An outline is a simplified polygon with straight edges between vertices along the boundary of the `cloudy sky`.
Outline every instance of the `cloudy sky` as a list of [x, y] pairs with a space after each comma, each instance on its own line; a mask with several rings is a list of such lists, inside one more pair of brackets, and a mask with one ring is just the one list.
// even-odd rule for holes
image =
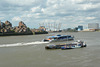
[[3, 22], [7, 21], [6, 20], [10, 21], [13, 25], [14, 26], [18, 26], [19, 21], [23, 21], [28, 27], [33, 28], [37, 28], [39, 27], [39, 23], [43, 24], [44, 22], [45, 24], [52, 23], [62, 23], [61, 29], [62, 27], [62, 29], [67, 28], [73, 28], [79, 25], [83, 25], [85, 29], [86, 27], [87, 29], [87, 24], [90, 23], [100, 23], [100, 0], [0, 0], [0, 20]]

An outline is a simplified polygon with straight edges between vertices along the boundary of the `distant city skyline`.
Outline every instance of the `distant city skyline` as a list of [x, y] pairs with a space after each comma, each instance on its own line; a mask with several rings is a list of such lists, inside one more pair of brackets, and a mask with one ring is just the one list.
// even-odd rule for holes
[[88, 23], [99, 23], [100, 26], [100, 14], [99, 16], [100, 10], [100, 1], [98, 0], [58, 0], [60, 1], [56, 0], [0, 0], [0, 18], [1, 22], [5, 22], [7, 20], [11, 22], [13, 26], [18, 26], [18, 23], [21, 21], [23, 21], [28, 27], [33, 28], [39, 28], [39, 23], [60, 23], [62, 24], [61, 29], [72, 28], [76, 27], [80, 25], [81, 25], [85, 28], [88, 28]]

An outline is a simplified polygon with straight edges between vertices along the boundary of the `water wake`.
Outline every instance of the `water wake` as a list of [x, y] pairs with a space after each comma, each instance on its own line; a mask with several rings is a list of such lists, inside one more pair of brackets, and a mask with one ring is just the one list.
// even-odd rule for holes
[[32, 42], [24, 43], [20, 43], [8, 44], [4, 44], [0, 45], [0, 47], [8, 47], [21, 46], [30, 45], [43, 44], [49, 43], [50, 42], [46, 42], [36, 41], [37, 42]]

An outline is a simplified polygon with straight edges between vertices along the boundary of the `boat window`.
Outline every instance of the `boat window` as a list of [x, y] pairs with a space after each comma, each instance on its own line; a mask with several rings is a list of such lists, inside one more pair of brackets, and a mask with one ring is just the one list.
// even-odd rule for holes
[[67, 36], [63, 36], [62, 38], [67, 38]]
[[58, 35], [56, 36], [60, 36], [62, 35]]
[[68, 37], [66, 36], [62, 36], [62, 37], [57, 38], [59, 39], [63, 39]]
[[62, 39], [62, 37], [57, 38], [60, 39]]
[[54, 38], [54, 39], [58, 39], [56, 38], [58, 37]]
[[69, 39], [71, 36], [68, 36]]

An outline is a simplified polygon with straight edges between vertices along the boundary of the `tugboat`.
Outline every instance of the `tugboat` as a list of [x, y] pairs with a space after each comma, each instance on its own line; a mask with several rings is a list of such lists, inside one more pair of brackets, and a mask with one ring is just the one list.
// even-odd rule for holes
[[64, 43], [66, 44], [63, 44], [51, 45], [49, 45], [45, 46], [45, 49], [64, 49], [62, 50], [67, 49], [72, 49], [85, 47], [87, 46], [85, 42], [79, 40], [72, 43], [68, 44]]
[[87, 46], [85, 42], [79, 40], [71, 44], [66, 44], [68, 45], [61, 46], [61, 49], [64, 49], [62, 50], [67, 49], [73, 49], [78, 48], [82, 48]]
[[43, 42], [54, 42], [63, 41], [74, 40], [74, 35], [73, 37], [70, 35], [57, 35], [55, 36], [49, 36], [45, 39], [43, 39]]

